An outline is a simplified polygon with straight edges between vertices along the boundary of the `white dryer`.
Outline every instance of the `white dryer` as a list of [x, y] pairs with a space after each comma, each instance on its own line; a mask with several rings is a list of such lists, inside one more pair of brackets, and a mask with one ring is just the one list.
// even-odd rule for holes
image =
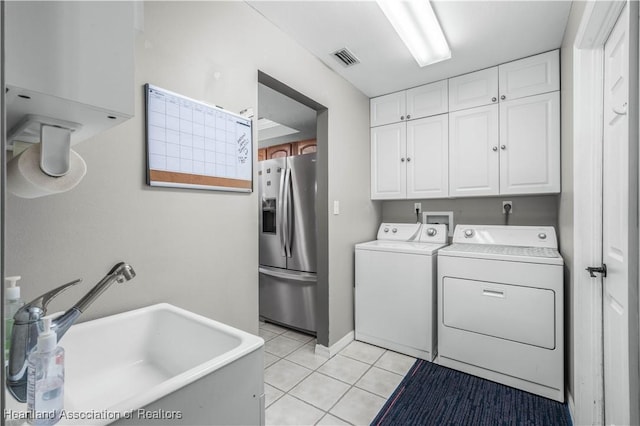
[[426, 360], [432, 361], [436, 353], [436, 303], [437, 253], [447, 242], [447, 225], [431, 225], [382, 223], [376, 240], [355, 245], [355, 339]]
[[554, 227], [456, 225], [452, 245], [440, 250], [438, 258], [438, 362], [443, 365], [562, 402], [564, 397], [563, 259], [558, 251]]

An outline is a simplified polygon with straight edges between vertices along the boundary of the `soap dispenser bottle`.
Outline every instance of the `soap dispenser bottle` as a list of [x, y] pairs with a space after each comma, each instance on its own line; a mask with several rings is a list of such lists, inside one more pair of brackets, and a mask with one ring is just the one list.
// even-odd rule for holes
[[42, 318], [43, 330], [39, 335], [36, 349], [28, 356], [27, 404], [29, 423], [36, 425], [53, 425], [59, 421], [63, 409], [64, 395], [64, 348], [57, 346], [57, 335], [51, 328], [51, 316]]
[[8, 286], [5, 289], [4, 315], [5, 337], [4, 347], [5, 355], [5, 361], [8, 360], [14, 320], [14, 316], [16, 313], [24, 304], [20, 297], [20, 287], [16, 286], [17, 281], [22, 278], [18, 276], [5, 277]]

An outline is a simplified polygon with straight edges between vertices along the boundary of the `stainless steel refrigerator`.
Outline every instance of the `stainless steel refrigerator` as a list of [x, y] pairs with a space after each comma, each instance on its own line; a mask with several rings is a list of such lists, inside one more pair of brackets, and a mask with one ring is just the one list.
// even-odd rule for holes
[[316, 153], [273, 159], [259, 162], [258, 185], [261, 208], [259, 215], [259, 307], [260, 316], [267, 320], [311, 333], [316, 333], [317, 258], [316, 237]]

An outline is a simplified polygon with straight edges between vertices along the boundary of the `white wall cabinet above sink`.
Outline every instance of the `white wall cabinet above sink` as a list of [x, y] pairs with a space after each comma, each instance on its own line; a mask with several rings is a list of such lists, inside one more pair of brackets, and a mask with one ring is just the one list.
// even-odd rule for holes
[[80, 1], [62, 2], [44, 2], [16, 1], [6, 3], [5, 58], [7, 93], [7, 128], [11, 131], [29, 114], [47, 117], [81, 125], [71, 134], [71, 142], [76, 143], [124, 121], [134, 115], [134, 79], [135, 75], [134, 52], [135, 47], [134, 2], [84, 2]]
[[419, 199], [448, 197], [448, 114], [442, 114], [437, 116], [371, 128], [371, 199]]
[[447, 80], [443, 80], [437, 82], [382, 96], [370, 99], [370, 117], [371, 127], [389, 124], [404, 121], [413, 120], [448, 112]]

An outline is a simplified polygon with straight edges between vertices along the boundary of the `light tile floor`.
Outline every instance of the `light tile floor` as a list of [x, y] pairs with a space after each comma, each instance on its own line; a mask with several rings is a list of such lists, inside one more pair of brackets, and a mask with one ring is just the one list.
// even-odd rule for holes
[[315, 354], [315, 338], [270, 323], [260, 322], [259, 334], [265, 341], [265, 363], [266, 425], [369, 425], [414, 363], [414, 358], [354, 340], [331, 360]]

